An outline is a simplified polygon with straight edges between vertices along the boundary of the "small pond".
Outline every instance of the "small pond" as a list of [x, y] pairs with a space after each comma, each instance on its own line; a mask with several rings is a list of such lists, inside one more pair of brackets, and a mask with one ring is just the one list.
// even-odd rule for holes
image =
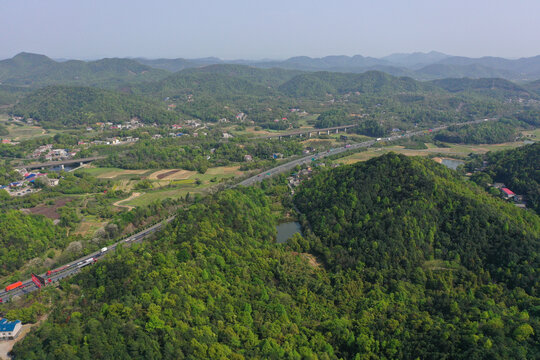
[[300, 233], [301, 235], [301, 227], [300, 223], [296, 222], [289, 222], [280, 224], [276, 227], [277, 233], [277, 243], [283, 243], [285, 242], [292, 237], [295, 233]]
[[442, 160], [442, 164], [451, 169], [456, 170], [458, 166], [464, 163], [464, 161], [460, 160], [451, 159], [443, 158]]

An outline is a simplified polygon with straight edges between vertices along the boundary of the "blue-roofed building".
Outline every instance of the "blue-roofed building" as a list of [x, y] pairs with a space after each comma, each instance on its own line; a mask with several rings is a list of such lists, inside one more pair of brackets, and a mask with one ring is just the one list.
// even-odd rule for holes
[[0, 319], [0, 340], [12, 340], [16, 338], [19, 334], [22, 328], [22, 324], [20, 320], [10, 321], [9, 321], [5, 319]]

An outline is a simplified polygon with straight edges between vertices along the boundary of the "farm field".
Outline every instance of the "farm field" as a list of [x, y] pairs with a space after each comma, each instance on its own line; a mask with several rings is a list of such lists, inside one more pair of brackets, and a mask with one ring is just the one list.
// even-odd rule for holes
[[117, 168], [109, 168], [89, 167], [85, 167], [81, 169], [78, 169], [77, 172], [83, 172], [91, 175], [101, 179], [116, 179], [138, 177], [142, 177], [153, 172], [155, 170], [148, 170], [144, 169], [140, 170], [129, 170]]
[[[215, 185], [219, 184], [222, 179], [241, 176], [245, 173], [239, 170], [239, 166], [231, 166], [229, 167], [218, 167], [208, 169], [205, 174], [201, 174], [194, 171], [167, 169], [156, 171], [150, 174], [146, 174], [148, 179], [152, 181], [153, 189], [139, 191], [137, 196], [131, 196], [115, 203], [116, 206], [123, 207], [128, 209], [139, 206], [146, 205], [158, 199], [162, 200], [167, 198], [174, 199], [185, 197], [187, 193], [194, 194], [205, 194]], [[121, 190], [128, 191], [132, 188], [133, 181], [129, 181], [130, 186], [121, 185], [127, 181], [124, 180], [117, 183], [116, 188]], [[173, 184], [174, 188], [159, 188]]]
[[165, 169], [154, 172], [148, 176], [148, 180], [181, 180], [188, 179], [197, 174], [197, 172], [193, 171], [178, 169]]

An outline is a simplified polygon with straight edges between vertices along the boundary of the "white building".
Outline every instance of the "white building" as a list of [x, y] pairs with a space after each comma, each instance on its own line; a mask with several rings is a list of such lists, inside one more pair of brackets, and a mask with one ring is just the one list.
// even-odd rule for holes
[[9, 321], [5, 319], [0, 319], [0, 340], [12, 340], [16, 338], [19, 334], [22, 328], [22, 324], [20, 320], [13, 321]]

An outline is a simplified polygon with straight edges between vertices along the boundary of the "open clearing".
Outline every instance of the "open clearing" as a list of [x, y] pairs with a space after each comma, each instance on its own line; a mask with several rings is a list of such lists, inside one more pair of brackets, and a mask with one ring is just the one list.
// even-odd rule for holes
[[7, 137], [14, 141], [20, 141], [42, 136], [46, 135], [51, 136], [61, 132], [57, 130], [46, 130], [39, 126], [34, 125], [30, 125], [23, 123], [16, 123], [7, 121], [7, 117], [0, 116], [0, 119], [6, 127], [9, 132]]
[[84, 219], [73, 233], [75, 235], [80, 235], [84, 237], [90, 235], [94, 234], [97, 230], [101, 228], [107, 224], [107, 222], [100, 222], [96, 220], [92, 220], [90, 217]]
[[32, 214], [39, 214], [51, 219], [60, 219], [60, 214], [56, 210], [72, 200], [73, 199], [67, 198], [62, 198], [55, 201], [54, 205], [39, 205], [35, 207], [23, 210], [29, 212]]
[[149, 180], [181, 180], [188, 179], [197, 173], [196, 171], [192, 171], [179, 169], [163, 169], [165, 170], [160, 170], [153, 173], [148, 176]]

